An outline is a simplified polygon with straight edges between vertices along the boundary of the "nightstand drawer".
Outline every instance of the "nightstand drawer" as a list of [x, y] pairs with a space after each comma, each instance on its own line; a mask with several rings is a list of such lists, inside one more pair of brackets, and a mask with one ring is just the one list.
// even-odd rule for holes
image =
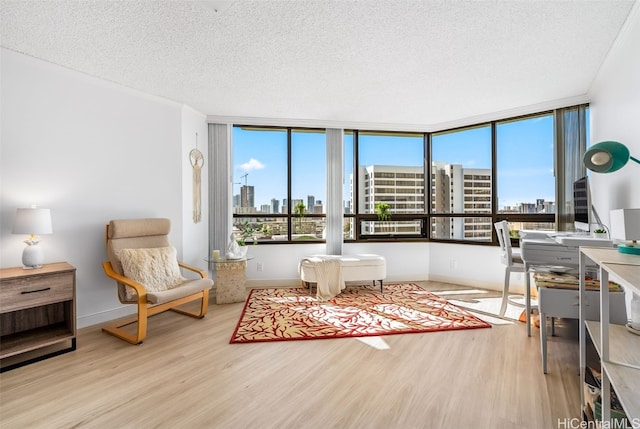
[[6, 279], [0, 280], [0, 313], [4, 313], [47, 304], [69, 300], [73, 300], [74, 294], [74, 272], [62, 272], [40, 276], [35, 276], [19, 278]]

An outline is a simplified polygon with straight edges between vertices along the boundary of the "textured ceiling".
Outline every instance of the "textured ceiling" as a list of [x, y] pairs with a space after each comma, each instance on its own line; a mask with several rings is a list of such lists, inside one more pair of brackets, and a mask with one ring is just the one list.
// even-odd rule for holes
[[492, 114], [497, 115], [530, 106], [545, 105], [556, 100], [586, 100], [587, 91], [633, 6], [634, 0], [508, 1], [311, 0], [203, 1], [1, 1], [1, 46], [187, 105], [207, 115], [280, 118], [335, 122], [423, 125], [432, 128]]

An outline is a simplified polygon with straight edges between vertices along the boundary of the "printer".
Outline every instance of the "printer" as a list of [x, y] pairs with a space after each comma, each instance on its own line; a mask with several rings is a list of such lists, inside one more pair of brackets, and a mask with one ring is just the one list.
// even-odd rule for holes
[[529, 266], [554, 266], [579, 268], [579, 246], [602, 247], [613, 247], [613, 241], [608, 239], [594, 238], [588, 235], [584, 234], [559, 233], [550, 231], [521, 231], [520, 249], [521, 255], [524, 262]]

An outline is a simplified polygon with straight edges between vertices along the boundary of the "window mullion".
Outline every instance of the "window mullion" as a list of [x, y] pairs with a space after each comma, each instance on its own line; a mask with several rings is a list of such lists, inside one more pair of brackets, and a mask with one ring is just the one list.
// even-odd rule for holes
[[293, 226], [292, 215], [293, 211], [292, 190], [292, 129], [287, 127], [287, 220], [288, 228], [287, 226], [288, 234], [287, 239], [290, 243], [293, 239]]

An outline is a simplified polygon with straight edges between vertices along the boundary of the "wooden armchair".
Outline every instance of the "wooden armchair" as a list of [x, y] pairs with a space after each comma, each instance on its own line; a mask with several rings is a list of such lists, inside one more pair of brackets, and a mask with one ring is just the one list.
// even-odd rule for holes
[[[106, 245], [108, 260], [102, 264], [106, 275], [117, 282], [120, 303], [137, 305], [137, 315], [110, 326], [104, 327], [103, 331], [133, 344], [141, 344], [146, 335], [148, 317], [169, 310], [197, 318], [204, 318], [208, 308], [209, 292], [214, 282], [207, 278], [206, 271], [177, 261], [175, 248], [170, 246], [168, 236], [170, 229], [170, 219], [134, 219], [112, 220], [106, 227]], [[200, 312], [194, 312], [176, 307], [195, 300], [201, 300]], [[196, 273], [199, 278], [189, 279], [183, 277], [181, 268]], [[138, 322], [135, 335], [126, 331], [121, 327]]]

